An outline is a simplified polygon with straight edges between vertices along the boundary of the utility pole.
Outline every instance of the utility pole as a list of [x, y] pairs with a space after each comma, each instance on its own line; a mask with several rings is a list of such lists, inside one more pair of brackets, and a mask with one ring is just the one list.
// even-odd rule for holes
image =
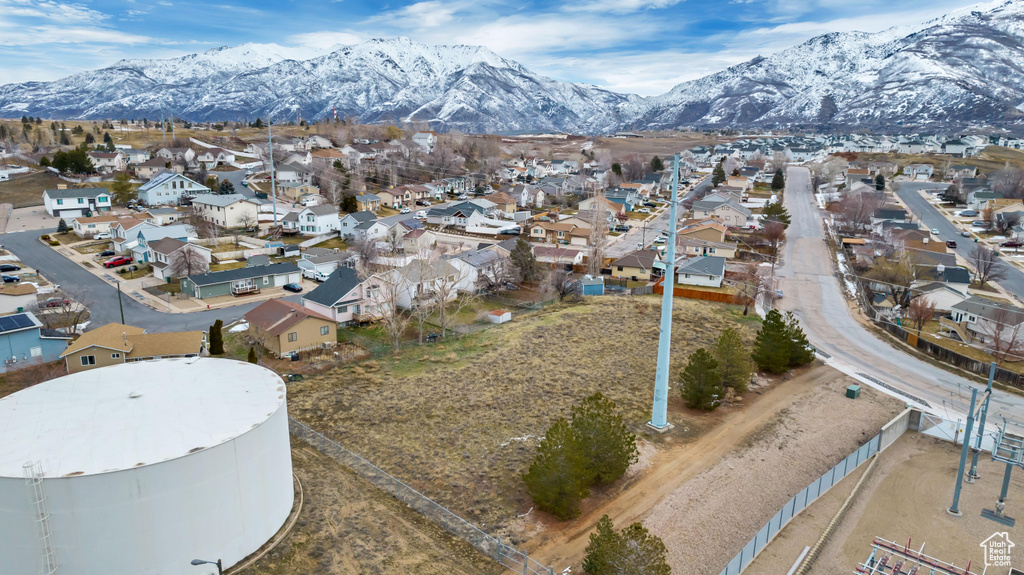
[[990, 366], [990, 372], [984, 400], [980, 410], [979, 426], [976, 443], [972, 451], [972, 462], [966, 479], [968, 483], [973, 483], [979, 476], [977, 470], [977, 465], [982, 444], [987, 414], [988, 409], [992, 392], [992, 388], [996, 367], [996, 363], [992, 362]]
[[956, 481], [953, 501], [951, 506], [948, 510], [949, 513], [956, 516], [960, 516], [959, 503], [970, 440], [974, 421], [973, 417], [977, 398], [977, 388], [972, 388], [972, 395], [963, 442], [963, 446], [956, 477]]
[[268, 147], [270, 163], [270, 170], [272, 193], [274, 220], [274, 227], [278, 227], [278, 219], [276, 199], [276, 188], [274, 170], [273, 150], [271, 126], [273, 120], [268, 116], [268, 121], [267, 125], [268, 131]]
[[125, 321], [124, 319], [124, 315], [122, 299], [121, 282], [119, 281], [117, 282], [118, 294], [118, 299], [120, 314], [121, 322], [123, 325]]
[[669, 385], [672, 315], [674, 291], [674, 265], [677, 219], [679, 154], [675, 154], [674, 159], [672, 194], [670, 205], [670, 217], [668, 233], [668, 243], [663, 280], [663, 295], [658, 355], [652, 416], [648, 426], [658, 432], [668, 431], [673, 426], [667, 422], [667, 404]]

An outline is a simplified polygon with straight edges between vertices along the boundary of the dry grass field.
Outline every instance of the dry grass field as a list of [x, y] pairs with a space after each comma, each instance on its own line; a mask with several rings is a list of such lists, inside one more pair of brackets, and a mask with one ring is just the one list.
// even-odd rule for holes
[[857, 161], [879, 161], [896, 162], [901, 170], [906, 165], [918, 163], [931, 164], [935, 166], [936, 174], [941, 176], [945, 171], [946, 165], [967, 165], [977, 167], [980, 173], [988, 174], [1003, 168], [1008, 163], [1012, 166], [1019, 168], [1024, 168], [1024, 151], [994, 146], [989, 146], [978, 157], [966, 158], [953, 158], [947, 155], [931, 154], [896, 154], [874, 153], [857, 154]]
[[[361, 362], [289, 385], [290, 414], [379, 466], [492, 533], [514, 535], [513, 542], [522, 540], [511, 526], [515, 516], [532, 508], [520, 478], [532, 459], [538, 441], [551, 422], [587, 396], [599, 390], [617, 403], [629, 425], [639, 432], [648, 420], [655, 368], [660, 304], [656, 297], [616, 298], [606, 296], [572, 307], [555, 306], [524, 319], [454, 341], [403, 351], [399, 357]], [[723, 328], [736, 325], [750, 342], [759, 322], [732, 306], [677, 299], [673, 337], [673, 373], [678, 373], [692, 349], [709, 345]], [[669, 437], [684, 441], [700, 433], [698, 425], [690, 425], [678, 392], [670, 396], [670, 418], [678, 424]]]
[[56, 189], [57, 185], [64, 182], [55, 175], [49, 172], [36, 172], [34, 173], [13, 175], [10, 180], [0, 183], [0, 203], [10, 203], [15, 208], [43, 205], [42, 191], [46, 189]]

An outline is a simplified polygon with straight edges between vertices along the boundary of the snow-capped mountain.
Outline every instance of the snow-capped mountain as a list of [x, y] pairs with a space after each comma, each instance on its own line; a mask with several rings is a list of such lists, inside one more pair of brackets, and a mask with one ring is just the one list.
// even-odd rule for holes
[[430, 122], [436, 129], [500, 133], [539, 130], [597, 133], [628, 129], [731, 126], [832, 128], [855, 127], [886, 129], [1024, 124], [1024, 0], [1002, 0], [953, 12], [919, 26], [900, 26], [875, 34], [855, 32], [826, 34], [785, 50], [679, 85], [663, 95], [647, 98], [546, 78], [481, 46], [426, 46], [403, 38], [379, 39], [313, 54], [275, 45], [248, 44], [164, 60], [124, 60], [107, 68], [78, 74], [53, 82], [0, 85], [0, 116], [34, 115], [49, 118], [156, 118], [165, 113], [195, 121], [262, 118], [315, 119], [333, 115], [358, 117], [363, 122], [402, 120]]
[[913, 28], [898, 27], [875, 34], [835, 33], [816, 37], [800, 45], [766, 57], [759, 57], [715, 74], [678, 85], [666, 94], [646, 99], [631, 128], [675, 127], [680, 125], [717, 126], [850, 126], [884, 128], [1020, 123], [1024, 115], [1024, 0], [1001, 1], [962, 9]]
[[332, 115], [336, 107], [339, 117], [355, 116], [365, 123], [386, 120], [428, 121], [445, 130], [458, 129], [477, 132], [504, 132], [531, 130], [599, 131], [622, 121], [616, 114], [621, 104], [640, 101], [639, 97], [611, 92], [594, 86], [556, 81], [533, 73], [516, 62], [502, 58], [486, 48], [471, 46], [427, 46], [402, 38], [373, 40], [353, 46], [341, 46], [327, 54], [303, 60], [290, 58], [285, 48], [253, 44], [219, 49], [167, 60], [125, 60], [105, 69], [82, 73], [55, 82], [0, 85], [0, 116], [32, 115], [83, 118], [159, 117], [162, 111], [195, 121], [262, 118], [319, 118]]

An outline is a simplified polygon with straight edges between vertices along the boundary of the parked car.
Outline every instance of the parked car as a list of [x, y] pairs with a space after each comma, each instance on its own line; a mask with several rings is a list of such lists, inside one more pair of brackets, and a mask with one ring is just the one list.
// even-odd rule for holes
[[966, 209], [968, 210], [963, 210], [957, 214], [961, 217], [974, 217], [978, 216], [978, 212], [976, 210]]
[[643, 205], [649, 208], [656, 208], [657, 204], [651, 201], [647, 201], [643, 203]]
[[430, 204], [430, 202], [425, 200], [417, 200], [416, 203], [416, 205], [421, 206], [429, 206]]
[[43, 307], [48, 308], [52, 308], [65, 306], [70, 305], [70, 300], [65, 299], [61, 298], [48, 298], [43, 303]]
[[661, 245], [666, 243], [666, 238], [660, 236], [654, 240], [653, 243], [655, 245]]
[[614, 231], [619, 232], [626, 232], [630, 231], [631, 227], [630, 225], [617, 225], [619, 226], [615, 226]]
[[1024, 242], [1015, 239], [1011, 239], [1003, 242], [999, 244], [1001, 248], [1002, 247], [1018, 248], [1024, 246]]
[[0, 277], [4, 283], [16, 283], [20, 281], [20, 277], [3, 274]]
[[404, 207], [400, 209], [400, 214], [407, 214], [411, 213], [412, 209], [408, 207]]
[[985, 227], [985, 228], [989, 227], [990, 223], [988, 221], [984, 220], [976, 220], [972, 221], [972, 226], [979, 227]]
[[283, 285], [284, 290], [297, 293], [303, 291], [303, 287], [296, 283], [288, 283]]
[[457, 197], [458, 200], [468, 200], [469, 196], [465, 194], [462, 194]]
[[954, 249], [958, 246], [957, 245], [956, 241], [950, 240], [949, 240], [945, 242], [946, 247], [949, 248]]
[[113, 250], [104, 250], [98, 255], [101, 257], [110, 257], [115, 255], [117, 253]]
[[970, 239], [971, 235], [969, 231], [962, 231], [961, 234], [962, 237], [966, 237]]
[[112, 235], [110, 233], [102, 232], [104, 233], [99, 233], [94, 236], [93, 239], [98, 240], [105, 240], [112, 239]]
[[650, 209], [645, 207], [637, 210], [635, 210], [639, 213], [650, 213]]
[[938, 236], [939, 234], [939, 230], [936, 228], [931, 229], [931, 231], [932, 234]]
[[18, 271], [22, 269], [21, 267], [15, 264], [8, 264], [0, 264], [0, 272], [9, 272]]
[[133, 261], [132, 257], [123, 257], [117, 257], [107, 261], [102, 265], [106, 268], [111, 268], [124, 265], [129, 264]]
[[416, 212], [415, 217], [415, 218], [420, 219], [426, 219], [427, 217], [427, 212], [424, 210], [420, 210]]

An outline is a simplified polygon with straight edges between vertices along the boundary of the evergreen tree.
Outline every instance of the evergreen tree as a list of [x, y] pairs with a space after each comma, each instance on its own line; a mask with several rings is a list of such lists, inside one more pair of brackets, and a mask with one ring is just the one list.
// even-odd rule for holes
[[785, 186], [785, 181], [783, 173], [781, 169], [777, 169], [773, 177], [771, 184], [771, 190], [776, 191], [783, 190]]
[[886, 183], [884, 176], [880, 173], [876, 175], [875, 181], [876, 191], [884, 191]]
[[220, 355], [224, 354], [223, 335], [222, 336], [223, 321], [219, 319], [210, 327], [209, 338], [209, 351], [211, 355]]
[[92, 133], [86, 133], [85, 136], [85, 143], [88, 144], [93, 144], [95, 143], [95, 139]]
[[739, 332], [732, 328], [728, 328], [719, 335], [711, 350], [712, 355], [717, 363], [723, 386], [732, 388], [738, 394], [745, 393], [750, 379], [751, 371], [750, 353], [746, 350]]
[[682, 374], [682, 397], [689, 408], [711, 411], [717, 407], [722, 396], [721, 377], [718, 370], [718, 363], [706, 349], [698, 348], [689, 356], [687, 365]]
[[622, 167], [620, 163], [612, 163], [611, 168], [612, 172], [616, 174], [618, 177], [622, 177]]
[[766, 204], [762, 211], [765, 222], [770, 221], [777, 221], [783, 224], [787, 227], [791, 224], [791, 219], [788, 212], [781, 202], [774, 202]]
[[103, 147], [104, 150], [108, 152], [112, 152], [116, 151], [116, 148], [113, 142], [107, 142]]
[[230, 194], [234, 193], [235, 189], [233, 184], [231, 181], [224, 179], [220, 184], [217, 189], [217, 193], [222, 195], [226, 194]]
[[713, 187], [717, 187], [723, 183], [727, 180], [722, 160], [716, 166], [713, 171], [712, 178], [712, 183]]
[[69, 231], [69, 227], [65, 220], [64, 219], [60, 219], [57, 228], [57, 233], [66, 233]]
[[60, 145], [64, 145], [66, 146], [71, 145], [70, 137], [68, 135], [66, 131], [62, 130], [60, 133], [59, 141]]
[[126, 172], [120, 172], [114, 177], [113, 182], [110, 187], [113, 201], [118, 204], [125, 205], [129, 202], [138, 198], [138, 194], [131, 182], [131, 176]]
[[658, 156], [654, 156], [650, 163], [650, 168], [652, 172], [660, 172], [665, 169], [665, 165], [663, 160]]
[[112, 137], [110, 136], [109, 132], [105, 132], [103, 137], [103, 141], [105, 145], [106, 144], [112, 145], [113, 143]]
[[510, 253], [509, 258], [518, 282], [533, 282], [538, 278], [539, 274], [536, 258], [529, 243], [519, 237], [515, 246]]
[[752, 357], [759, 369], [776, 374], [784, 373], [790, 367], [791, 351], [791, 346], [789, 330], [783, 317], [777, 310], [771, 310], [767, 314], [756, 337]]
[[580, 511], [580, 501], [587, 496], [588, 490], [585, 479], [585, 463], [569, 422], [563, 418], [559, 418], [548, 430], [538, 448], [538, 453], [529, 470], [523, 477], [528, 492], [538, 507], [564, 520], [578, 516]]
[[637, 460], [636, 437], [628, 431], [621, 416], [615, 412], [615, 404], [598, 392], [584, 399], [582, 403], [572, 409], [571, 426], [585, 461], [585, 479], [588, 484], [607, 484], [615, 481], [621, 477], [629, 466]]
[[51, 164], [49, 159], [45, 156], [43, 156], [40, 160], [39, 164], [41, 168], [42, 167], [49, 167]]
[[258, 364], [258, 357], [254, 346], [250, 346], [248, 351], [247, 362], [254, 364]]
[[640, 522], [634, 523], [618, 533], [614, 533], [614, 526], [606, 514], [598, 523], [596, 532], [590, 536], [590, 542], [586, 550], [587, 554], [583, 563], [583, 570], [590, 575], [670, 575], [671, 569], [667, 562], [667, 549], [660, 538], [651, 534]]
[[796, 367], [808, 364], [812, 362], [814, 358], [814, 351], [801, 328], [795, 315], [791, 312], [787, 312], [786, 317], [786, 333], [790, 348], [789, 367]]
[[252, 123], [252, 127], [257, 128], [261, 128], [265, 127], [261, 119], [262, 118], [257, 118], [253, 124]]

